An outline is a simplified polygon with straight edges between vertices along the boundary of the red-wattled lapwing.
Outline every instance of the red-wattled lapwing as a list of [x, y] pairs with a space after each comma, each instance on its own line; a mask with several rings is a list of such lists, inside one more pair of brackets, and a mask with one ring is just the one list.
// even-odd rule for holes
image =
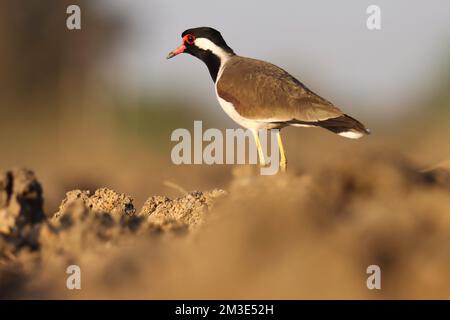
[[[168, 54], [167, 60], [181, 53], [188, 53], [202, 60], [207, 66], [214, 82], [217, 97], [222, 108], [237, 123], [253, 132], [257, 146], [261, 165], [265, 165], [264, 157], [259, 140], [258, 129], [280, 129], [286, 126], [315, 127], [322, 127], [344, 137], [357, 139], [369, 132], [362, 123], [344, 113], [338, 108], [328, 101], [314, 93], [298, 80], [282, 69], [268, 62], [239, 56], [228, 46], [218, 31], [208, 27], [201, 27], [186, 30], [182, 34], [182, 45]], [[286, 168], [287, 163], [280, 134], [278, 130], [278, 143], [280, 151], [280, 165], [283, 172]]]

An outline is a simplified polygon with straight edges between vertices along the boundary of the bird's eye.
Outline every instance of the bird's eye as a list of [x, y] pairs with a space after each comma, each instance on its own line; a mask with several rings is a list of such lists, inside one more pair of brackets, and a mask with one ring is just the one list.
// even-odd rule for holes
[[193, 45], [195, 41], [195, 37], [192, 35], [190, 34], [186, 36], [185, 39], [187, 40], [185, 40], [187, 43], [192, 45], [192, 43]]

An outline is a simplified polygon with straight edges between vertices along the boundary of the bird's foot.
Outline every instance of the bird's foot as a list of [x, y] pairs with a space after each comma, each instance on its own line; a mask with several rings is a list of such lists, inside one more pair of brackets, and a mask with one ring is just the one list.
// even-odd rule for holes
[[270, 164], [266, 162], [260, 162], [259, 165], [260, 168], [266, 168], [270, 166]]
[[281, 160], [280, 163], [280, 169], [282, 173], [285, 173], [287, 170], [287, 161], [285, 160]]

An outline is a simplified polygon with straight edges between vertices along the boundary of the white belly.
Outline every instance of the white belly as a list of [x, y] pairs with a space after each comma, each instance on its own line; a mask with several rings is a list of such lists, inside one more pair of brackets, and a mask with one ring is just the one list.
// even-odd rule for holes
[[[218, 96], [217, 97], [219, 102], [222, 108], [229, 117], [237, 123], [243, 127], [250, 129], [255, 129], [270, 128], [270, 124], [260, 121], [253, 120], [251, 119], [247, 119], [241, 116], [235, 109], [232, 103], [226, 101]], [[274, 127], [273, 125], [272, 128]]]

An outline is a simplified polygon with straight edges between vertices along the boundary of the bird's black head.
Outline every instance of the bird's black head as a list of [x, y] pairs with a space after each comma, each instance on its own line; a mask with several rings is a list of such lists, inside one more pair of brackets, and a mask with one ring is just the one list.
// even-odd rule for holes
[[209, 27], [201, 27], [197, 28], [193, 28], [186, 30], [182, 33], [182, 45], [168, 54], [167, 59], [169, 59], [181, 53], [188, 53], [202, 60], [207, 66], [214, 81], [216, 80], [217, 74], [222, 63], [232, 56], [235, 55], [232, 49], [226, 43], [219, 31]]

